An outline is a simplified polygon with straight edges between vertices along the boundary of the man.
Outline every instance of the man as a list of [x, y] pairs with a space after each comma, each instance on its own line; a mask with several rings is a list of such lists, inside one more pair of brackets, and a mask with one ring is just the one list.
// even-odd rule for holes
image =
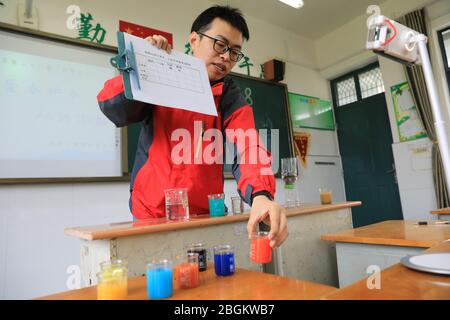
[[[128, 100], [124, 97], [123, 82], [121, 76], [108, 80], [97, 98], [103, 113], [119, 127], [142, 121], [142, 126], [131, 179], [131, 191], [130, 206], [133, 215], [138, 219], [164, 216], [164, 189], [183, 187], [188, 188], [189, 207], [190, 213], [199, 214], [208, 212], [207, 194], [223, 193], [223, 165], [219, 163], [208, 164], [195, 162], [197, 144], [201, 144], [203, 149], [210, 144], [201, 137], [195, 137], [194, 124], [201, 122], [202, 131], [214, 128], [224, 132], [235, 129], [248, 130], [256, 132], [252, 107], [246, 103], [241, 91], [227, 76], [238, 61], [244, 56], [241, 51], [244, 40], [250, 39], [247, 25], [239, 10], [225, 6], [214, 6], [201, 13], [193, 23], [189, 40], [194, 56], [202, 59], [205, 63], [218, 113], [217, 117], [176, 109], [146, 104], [141, 102]], [[239, 195], [252, 207], [247, 228], [249, 236], [255, 231], [258, 222], [263, 221], [271, 227], [269, 235], [271, 247], [275, 248], [282, 244], [288, 235], [286, 217], [281, 207], [274, 201], [275, 181], [273, 174], [261, 174], [270, 164], [263, 165], [261, 161], [254, 162], [234, 160], [233, 174], [237, 181]], [[171, 141], [172, 133], [179, 129], [187, 129], [193, 138], [190, 144], [191, 154], [187, 157], [192, 160], [187, 163], [175, 163], [171, 157], [172, 152], [178, 141]], [[244, 146], [238, 145], [236, 137], [229, 137], [236, 147], [240, 160], [247, 159], [250, 153], [264, 154], [270, 159], [270, 155], [257, 138], [256, 143], [248, 143]], [[153, 45], [170, 53], [172, 48], [164, 37], [157, 35], [146, 38]]]

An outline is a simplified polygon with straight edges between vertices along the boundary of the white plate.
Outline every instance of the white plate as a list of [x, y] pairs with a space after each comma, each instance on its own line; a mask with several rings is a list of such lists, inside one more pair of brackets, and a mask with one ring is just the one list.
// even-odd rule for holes
[[401, 259], [401, 263], [405, 266], [412, 269], [433, 273], [439, 274], [450, 275], [450, 253], [432, 253], [428, 254], [422, 254], [411, 256], [407, 256]]

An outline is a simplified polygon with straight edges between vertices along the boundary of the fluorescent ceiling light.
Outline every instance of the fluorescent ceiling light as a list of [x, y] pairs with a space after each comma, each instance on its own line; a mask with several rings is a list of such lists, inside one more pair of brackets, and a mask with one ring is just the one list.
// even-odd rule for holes
[[278, 0], [294, 8], [298, 9], [302, 7], [303, 7], [304, 4], [303, 0]]

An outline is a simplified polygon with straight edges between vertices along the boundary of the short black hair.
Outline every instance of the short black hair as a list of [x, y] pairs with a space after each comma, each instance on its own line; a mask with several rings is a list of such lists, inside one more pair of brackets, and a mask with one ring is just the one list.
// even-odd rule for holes
[[197, 17], [193, 23], [191, 28], [191, 32], [203, 32], [208, 31], [211, 27], [211, 23], [215, 18], [219, 18], [227, 22], [242, 33], [243, 38], [248, 41], [250, 37], [248, 27], [242, 13], [239, 9], [228, 6], [214, 6], [209, 8], [204, 11]]

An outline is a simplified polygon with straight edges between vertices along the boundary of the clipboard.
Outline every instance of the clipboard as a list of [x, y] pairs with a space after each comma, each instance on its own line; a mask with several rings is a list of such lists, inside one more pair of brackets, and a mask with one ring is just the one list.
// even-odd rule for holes
[[133, 96], [131, 86], [131, 77], [135, 77], [134, 78], [137, 84], [138, 89], [141, 89], [139, 77], [133, 44], [134, 43], [130, 43], [130, 48], [127, 50], [124, 37], [124, 32], [117, 32], [118, 48], [118, 52], [119, 54], [111, 58], [110, 61], [111, 65], [119, 70], [122, 76], [124, 85], [124, 94], [127, 99], [133, 100]]
[[217, 111], [205, 63], [202, 59], [173, 50], [170, 54], [161, 49], [154, 46], [144, 39], [124, 32], [117, 32], [118, 44], [118, 55], [110, 59], [110, 63], [120, 71], [123, 79], [124, 95], [127, 99], [170, 108], [175, 108], [217, 116]]

